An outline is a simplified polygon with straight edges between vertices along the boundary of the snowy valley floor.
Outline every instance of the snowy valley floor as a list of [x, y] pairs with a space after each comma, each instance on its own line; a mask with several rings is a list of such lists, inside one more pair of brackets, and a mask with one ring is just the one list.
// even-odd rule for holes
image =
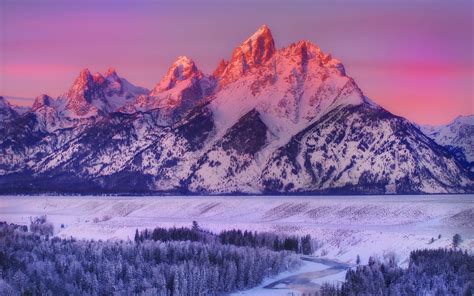
[[[6, 196], [0, 197], [0, 221], [28, 225], [31, 217], [46, 214], [55, 227], [57, 236], [96, 239], [133, 239], [136, 229], [178, 226], [190, 226], [195, 219], [201, 227], [215, 232], [231, 228], [304, 235], [309, 234], [322, 243], [314, 255], [353, 266], [358, 254], [365, 265], [370, 255], [382, 257], [389, 252], [396, 252], [401, 264], [406, 264], [410, 250], [425, 248], [450, 247], [454, 233], [459, 233], [463, 240], [461, 248], [474, 250], [474, 195], [438, 195], [434, 196], [395, 196], [293, 197], [138, 197], [100, 197]], [[331, 270], [331, 261], [323, 263], [305, 260], [302, 269], [293, 272], [281, 274], [275, 278], [266, 280], [262, 285], [249, 291], [240, 292], [235, 295], [288, 295], [290, 291], [298, 292], [323, 282], [343, 280], [345, 270]]]

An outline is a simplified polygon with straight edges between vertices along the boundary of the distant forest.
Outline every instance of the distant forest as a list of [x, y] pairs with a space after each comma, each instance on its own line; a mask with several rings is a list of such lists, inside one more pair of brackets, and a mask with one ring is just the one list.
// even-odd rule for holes
[[298, 253], [307, 255], [311, 254], [319, 245], [317, 241], [312, 239], [310, 235], [306, 235], [302, 237], [294, 236], [278, 235], [274, 233], [264, 232], [258, 232], [235, 230], [225, 230], [217, 234], [201, 229], [196, 221], [193, 221], [193, 225], [191, 229], [186, 227], [182, 227], [178, 228], [174, 227], [170, 229], [158, 227], [152, 230], [146, 229], [140, 232], [136, 231], [135, 238], [135, 242], [142, 242], [146, 240], [163, 241], [194, 241], [206, 243], [213, 243], [228, 244], [238, 246], [255, 247], [261, 247], [276, 251], [292, 251]]
[[324, 285], [321, 292], [322, 296], [368, 295], [391, 295], [395, 296], [402, 295], [460, 295], [471, 296], [474, 292], [474, 256], [466, 251], [451, 249], [441, 249], [431, 250], [430, 249], [411, 251], [408, 268], [399, 268], [392, 259], [383, 263], [373, 258], [369, 259], [368, 265], [358, 267], [354, 270], [348, 270], [345, 281], [340, 287], [328, 284]]
[[[299, 267], [301, 262], [294, 252], [282, 250], [274, 251], [269, 248], [260, 246], [261, 242], [256, 242], [266, 237], [254, 233], [250, 236], [237, 231], [231, 235], [234, 244], [216, 243], [214, 235], [200, 230], [197, 226], [193, 229], [158, 229], [149, 233], [162, 236], [163, 240], [148, 239], [145, 231], [143, 235], [137, 234], [136, 241], [98, 241], [51, 238], [51, 226], [44, 218], [33, 220], [30, 228], [36, 232], [28, 232], [28, 227], [11, 224], [0, 223], [0, 295], [220, 295], [257, 286], [266, 277]], [[206, 236], [214, 239], [208, 241], [202, 240]], [[196, 235], [197, 239], [193, 237], [186, 237]]]

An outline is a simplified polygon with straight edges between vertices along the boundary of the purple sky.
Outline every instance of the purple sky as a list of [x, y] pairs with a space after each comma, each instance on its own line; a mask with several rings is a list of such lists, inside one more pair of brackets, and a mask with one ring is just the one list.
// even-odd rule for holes
[[[133, 83], [151, 88], [159, 81], [175, 58], [180, 55], [190, 56], [204, 72], [211, 73], [221, 58], [229, 58], [233, 49], [264, 23], [269, 25], [279, 49], [301, 39], [309, 39], [343, 62], [349, 75], [355, 79], [366, 95], [392, 112], [418, 122], [435, 124], [446, 123], [459, 114], [474, 114], [473, 0], [447, 1], [443, 0], [423, 1], [409, 0], [309, 1], [149, 1], [145, 0], [125, 1], [0, 0], [0, 95], [32, 98], [44, 92], [55, 97], [66, 91], [82, 68], [103, 72], [110, 66], [116, 67], [118, 73]], [[13, 103], [31, 104], [20, 100]]]

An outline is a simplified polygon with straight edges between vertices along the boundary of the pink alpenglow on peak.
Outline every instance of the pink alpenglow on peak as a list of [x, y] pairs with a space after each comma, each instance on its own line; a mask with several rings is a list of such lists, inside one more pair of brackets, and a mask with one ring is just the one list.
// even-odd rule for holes
[[168, 124], [180, 119], [189, 111], [200, 103], [211, 94], [215, 86], [215, 81], [213, 77], [204, 75], [198, 68], [193, 60], [185, 56], [180, 56], [173, 63], [163, 78], [155, 87], [148, 96], [140, 96], [131, 104], [125, 106], [121, 111], [128, 113], [132, 113], [137, 111], [158, 110], [158, 116], [163, 124]]
[[276, 51], [275, 44], [270, 29], [265, 25], [263, 25], [250, 37], [244, 41], [241, 45], [234, 49], [230, 60], [225, 69], [218, 72], [222, 74], [221, 80], [225, 83], [227, 83], [237, 79], [241, 76], [252, 71], [253, 68], [264, 65], [272, 58]]
[[210, 101], [218, 123], [227, 126], [254, 108], [264, 115], [274, 135], [291, 135], [307, 124], [340, 105], [349, 104], [359, 104], [367, 100], [352, 78], [347, 76], [343, 65], [329, 54], [324, 54], [319, 47], [308, 41], [299, 41], [277, 51], [275, 42], [268, 26], [263, 25], [240, 45], [235, 48], [229, 61], [221, 60], [213, 74], [209, 76], [202, 73], [191, 58], [184, 56], [178, 57], [169, 68], [167, 73], [149, 94], [139, 96], [131, 103], [124, 106], [120, 111], [130, 113], [138, 111], [157, 110], [162, 123], [169, 124], [181, 119], [185, 114], [200, 104]]
[[176, 60], [168, 70], [165, 76], [156, 86], [151, 93], [152, 96], [156, 96], [161, 92], [166, 91], [174, 87], [180, 81], [184, 81], [194, 77], [198, 77], [199, 78], [203, 76], [202, 72], [198, 70], [198, 69], [193, 60], [185, 56], [179, 56]]
[[102, 116], [115, 111], [127, 104], [133, 101], [140, 95], [149, 93], [147, 89], [133, 85], [125, 79], [120, 78], [114, 68], [109, 68], [104, 74], [98, 73], [91, 74], [90, 70], [85, 67], [80, 73], [67, 93], [59, 97], [58, 102], [56, 107], [61, 116], [67, 118], [75, 120], [80, 119], [84, 119]]
[[106, 72], [105, 72], [104, 76], [107, 77], [117, 77], [118, 79], [118, 76], [116, 72], [115, 68], [111, 67], [110, 66]]
[[272, 133], [284, 140], [307, 125], [335, 108], [345, 105], [357, 105], [368, 101], [353, 79], [347, 76], [344, 67], [340, 61], [325, 53], [316, 45], [308, 41], [299, 41], [279, 50], [275, 50], [275, 43], [268, 27], [263, 25], [254, 34], [235, 49], [229, 62], [221, 61], [213, 75], [218, 81], [217, 91], [213, 95], [211, 106], [216, 117], [217, 124], [221, 124], [225, 127], [229, 126], [248, 112], [254, 109], [261, 114]]
[[233, 56], [236, 57], [243, 55], [248, 66], [263, 64], [267, 61], [272, 57], [276, 50], [275, 45], [272, 34], [270, 30], [267, 25], [263, 25], [239, 47], [234, 52]]
[[[44, 92], [56, 98], [69, 88], [79, 65], [88, 66], [91, 71], [109, 65], [117, 67], [119, 72], [138, 84], [152, 89], [165, 74], [172, 61], [179, 55], [190, 55], [204, 73], [212, 74], [220, 57], [231, 63], [231, 50], [249, 40], [242, 49], [254, 54], [255, 60], [246, 58], [244, 54], [238, 55], [240, 66], [267, 61], [279, 49], [297, 40], [311, 40], [343, 61], [346, 68], [368, 95], [392, 112], [423, 124], [446, 124], [458, 114], [468, 115], [474, 112], [472, 101], [472, 72], [474, 61], [472, 53], [472, 0], [445, 1], [434, 0], [428, 5], [422, 1], [328, 1], [323, 5], [318, 1], [304, 1], [298, 5], [291, 1], [278, 1], [269, 5], [268, 1], [253, 1], [244, 6], [238, 1], [206, 1], [198, 4], [191, 0], [174, 1], [161, 5], [155, 1], [139, 1], [133, 5], [127, 1], [115, 1], [112, 8], [109, 1], [82, 1], [77, 7], [61, 0], [42, 1], [1, 1], [2, 19], [6, 33], [1, 47], [4, 58], [1, 65], [2, 79], [0, 91], [12, 104], [26, 106], [32, 104], [35, 97]], [[215, 77], [222, 77], [224, 67], [220, 67]], [[273, 49], [271, 39], [277, 42]]]
[[226, 69], [226, 68], [229, 63], [229, 62], [224, 60], [222, 58], [217, 67], [214, 71], [212, 75], [214, 78], [218, 78], [218, 77], [222, 76], [222, 75]]

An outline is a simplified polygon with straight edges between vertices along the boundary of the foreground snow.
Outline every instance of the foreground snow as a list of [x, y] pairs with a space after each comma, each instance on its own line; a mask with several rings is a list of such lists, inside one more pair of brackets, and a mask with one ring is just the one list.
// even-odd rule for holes
[[[49, 220], [53, 222], [58, 236], [94, 239], [132, 239], [136, 229], [190, 225], [194, 219], [204, 228], [217, 232], [221, 230], [234, 228], [263, 231], [272, 231], [289, 234], [310, 234], [321, 243], [321, 247], [316, 251], [315, 255], [351, 264], [355, 263], [356, 256], [360, 255], [362, 263], [366, 263], [370, 255], [382, 257], [394, 251], [402, 264], [406, 263], [410, 251], [421, 248], [450, 247], [452, 236], [456, 233], [462, 234], [463, 242], [460, 247], [470, 250], [474, 250], [474, 195], [444, 195], [442, 196], [388, 196], [306, 197], [98, 197], [62, 197], [40, 196], [36, 197], [12, 196], [0, 197], [0, 219], [12, 223], [29, 225], [30, 217], [46, 214]], [[250, 291], [241, 292], [242, 295], [266, 292], [275, 295], [281, 291], [284, 296], [289, 289], [273, 290], [262, 288], [270, 283], [282, 278], [311, 271], [316, 271], [329, 267], [318, 263], [306, 262], [303, 268], [290, 274], [283, 274]], [[317, 284], [327, 281], [335, 281], [344, 279], [344, 272], [313, 280]]]

